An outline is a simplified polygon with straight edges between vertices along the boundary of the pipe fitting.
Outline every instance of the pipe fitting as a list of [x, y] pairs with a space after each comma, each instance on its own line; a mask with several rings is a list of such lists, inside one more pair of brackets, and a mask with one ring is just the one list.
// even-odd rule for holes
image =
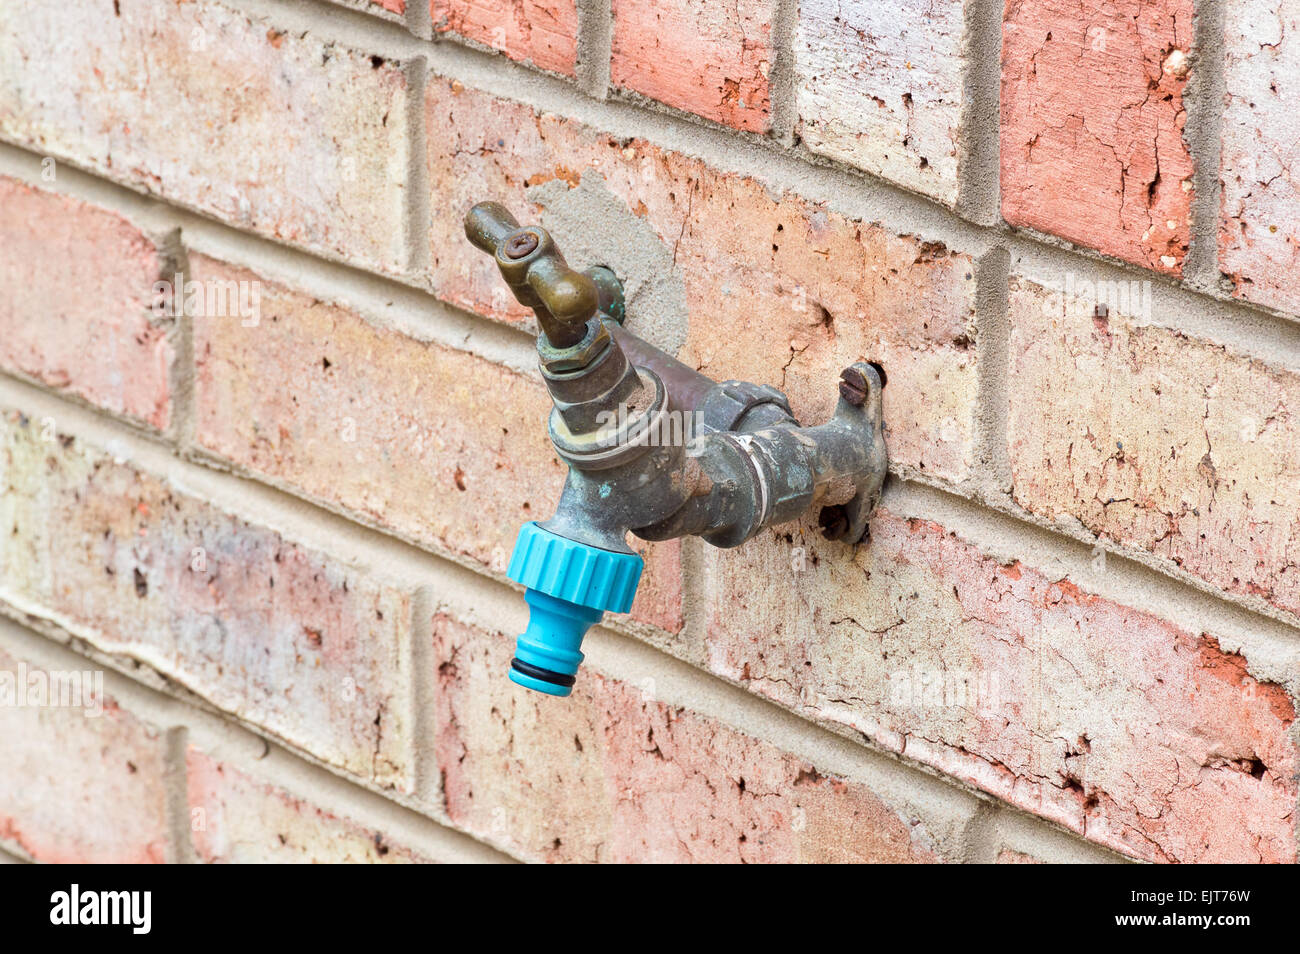
[[[561, 363], [558, 367], [548, 363], [539, 340], [539, 354], [542, 374], [555, 405], [570, 430], [582, 432], [601, 426], [600, 415], [604, 409], [643, 404], [645, 399], [637, 396], [648, 386], [620, 348], [610, 346], [612, 340], [606, 331], [603, 349], [581, 365], [573, 367]], [[586, 347], [580, 343], [578, 349]]]
[[667, 394], [662, 383], [653, 372], [628, 366], [628, 374], [607, 394], [626, 394], [625, 402], [607, 403], [602, 396], [577, 404], [564, 404], [552, 394], [555, 406], [549, 421], [549, 433], [556, 451], [571, 466], [583, 472], [605, 471], [642, 457], [650, 450], [654, 433], [661, 429], [661, 422], [667, 410]]
[[568, 695], [577, 677], [583, 634], [607, 612], [629, 611], [641, 572], [641, 559], [627, 544], [628, 532], [648, 541], [695, 535], [718, 547], [736, 547], [765, 528], [793, 520], [817, 507], [823, 535], [852, 545], [862, 540], [881, 493], [889, 462], [883, 431], [883, 375], [879, 367], [861, 360], [844, 369], [836, 383], [840, 398], [829, 423], [801, 428], [784, 393], [770, 386], [739, 381], [716, 382], [622, 329], [623, 295], [614, 273], [600, 266], [581, 273], [569, 268], [549, 234], [539, 227], [521, 228], [502, 206], [482, 202], [466, 216], [466, 234], [475, 245], [493, 255], [503, 277], [521, 302], [535, 310], [542, 333], [537, 342], [539, 364], [554, 406], [547, 424], [551, 441], [570, 472], [553, 517], [523, 526], [507, 576], [525, 587], [531, 622], [519, 641], [509, 677], [521, 685], [554, 695]]
[[739, 381], [725, 381], [716, 385], [706, 393], [697, 410], [701, 426], [710, 431], [744, 431], [795, 421], [786, 396], [776, 388]]

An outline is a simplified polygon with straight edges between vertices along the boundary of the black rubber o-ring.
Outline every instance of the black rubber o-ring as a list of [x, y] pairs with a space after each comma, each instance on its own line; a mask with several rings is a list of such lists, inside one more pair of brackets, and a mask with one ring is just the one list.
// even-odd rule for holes
[[565, 687], [572, 687], [576, 681], [576, 676], [556, 672], [523, 662], [516, 658], [512, 658], [511, 667], [521, 674], [552, 684]]

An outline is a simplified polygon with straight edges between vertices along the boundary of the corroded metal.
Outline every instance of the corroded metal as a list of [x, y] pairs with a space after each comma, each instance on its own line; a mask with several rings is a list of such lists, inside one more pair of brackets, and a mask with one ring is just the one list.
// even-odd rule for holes
[[495, 257], [499, 270], [518, 300], [535, 311], [544, 335], [551, 346], [558, 349], [571, 347], [586, 338], [588, 322], [597, 314], [599, 295], [595, 282], [588, 276], [570, 268], [548, 233], [539, 227], [522, 228], [509, 212], [497, 203], [485, 202], [472, 207], [465, 220], [466, 235], [474, 245]]
[[888, 464], [882, 418], [883, 375], [878, 366], [858, 361], [841, 372], [837, 407], [829, 423], [801, 428], [784, 394], [773, 387], [737, 381], [715, 382], [621, 328], [623, 294], [612, 271], [597, 266], [582, 273], [569, 268], [547, 231], [537, 227], [522, 228], [502, 206], [483, 202], [466, 216], [466, 233], [476, 246], [494, 255], [502, 275], [522, 303], [534, 309], [543, 332], [538, 341], [539, 362], [554, 404], [548, 427], [552, 443], [571, 469], [554, 516], [541, 526], [561, 536], [612, 551], [629, 552], [627, 532], [652, 541], [695, 534], [718, 547], [736, 547], [765, 527], [793, 520], [817, 507], [823, 535], [850, 543], [862, 540], [880, 495]]
[[594, 266], [585, 270], [585, 274], [592, 279], [597, 287], [600, 311], [621, 326], [625, 318], [625, 302], [622, 284], [612, 270], [603, 266]]

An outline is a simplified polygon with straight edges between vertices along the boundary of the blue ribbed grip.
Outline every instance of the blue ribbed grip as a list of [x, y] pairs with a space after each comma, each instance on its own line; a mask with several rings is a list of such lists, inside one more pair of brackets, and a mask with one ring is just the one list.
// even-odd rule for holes
[[526, 631], [520, 635], [509, 675], [513, 682], [557, 697], [569, 695], [583, 655], [579, 649], [587, 628], [599, 621], [604, 611], [627, 612], [631, 607], [644, 564], [640, 555], [611, 551], [570, 540], [530, 522], [523, 525], [518, 536], [507, 575], [528, 588], [525, 597], [530, 606], [530, 619]]

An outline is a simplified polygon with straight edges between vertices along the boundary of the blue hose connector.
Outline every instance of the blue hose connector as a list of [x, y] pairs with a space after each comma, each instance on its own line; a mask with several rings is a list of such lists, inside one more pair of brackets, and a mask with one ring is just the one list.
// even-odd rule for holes
[[525, 598], [531, 609], [527, 630], [519, 637], [508, 677], [521, 686], [555, 696], [569, 696], [583, 657], [579, 647], [588, 628], [600, 620], [605, 611], [626, 613], [631, 607], [645, 562], [639, 555], [612, 551], [571, 540], [531, 522], [522, 525], [506, 575], [527, 588]]

